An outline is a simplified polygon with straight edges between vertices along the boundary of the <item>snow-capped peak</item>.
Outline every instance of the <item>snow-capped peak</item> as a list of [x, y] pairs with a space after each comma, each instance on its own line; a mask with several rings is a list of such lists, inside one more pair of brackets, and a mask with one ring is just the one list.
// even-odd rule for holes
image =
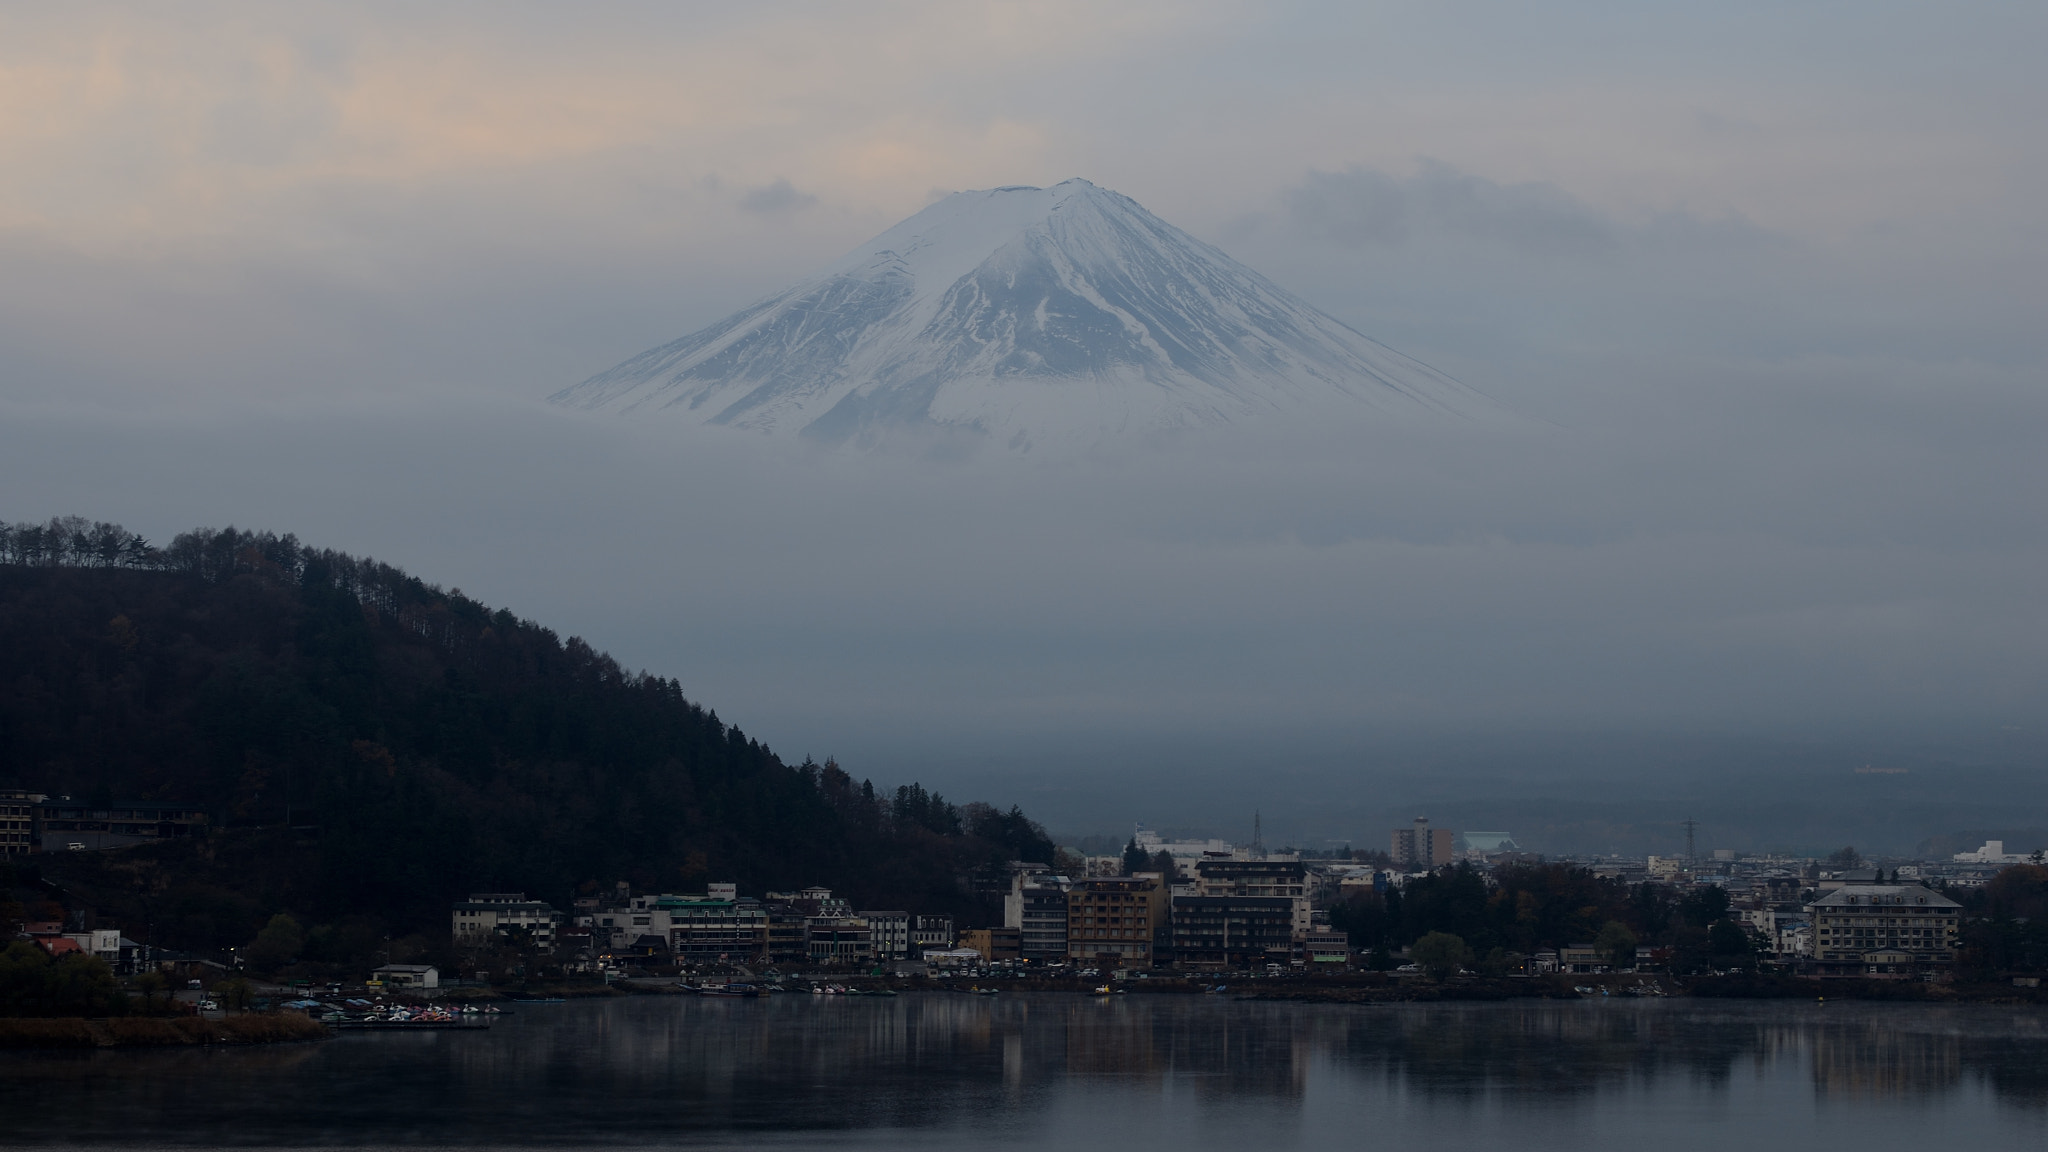
[[878, 236], [819, 274], [695, 334], [632, 359], [552, 397], [582, 408], [651, 413], [836, 442], [874, 443], [895, 433], [945, 431], [1019, 448], [1233, 422], [1263, 413], [1326, 404], [1449, 413], [1476, 413], [1487, 402], [1446, 376], [1363, 337], [1118, 194], [1076, 178], [1048, 188], [1016, 186], [948, 195]]

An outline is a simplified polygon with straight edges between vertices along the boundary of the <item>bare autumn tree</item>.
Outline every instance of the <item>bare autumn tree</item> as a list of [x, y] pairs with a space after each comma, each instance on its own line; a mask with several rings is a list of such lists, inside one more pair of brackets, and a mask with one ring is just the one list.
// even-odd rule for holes
[[0, 564], [46, 567], [128, 567], [149, 568], [158, 566], [160, 555], [144, 538], [114, 523], [89, 521], [79, 516], [56, 517], [45, 523], [0, 523]]

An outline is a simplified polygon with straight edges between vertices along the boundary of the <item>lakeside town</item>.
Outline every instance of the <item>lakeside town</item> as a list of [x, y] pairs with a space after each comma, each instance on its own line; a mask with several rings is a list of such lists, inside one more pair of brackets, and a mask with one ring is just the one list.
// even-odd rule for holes
[[[791, 986], [846, 991], [859, 979], [1065, 979], [1106, 990], [1130, 980], [1187, 977], [1210, 989], [1220, 981], [1376, 974], [1393, 982], [1660, 974], [1953, 984], [1959, 978], [2038, 988], [2039, 960], [2026, 914], [2048, 884], [2040, 853], [2012, 853], [1998, 840], [1941, 860], [1863, 859], [1851, 848], [1818, 858], [1715, 851], [1670, 856], [1551, 858], [1523, 851], [1509, 833], [1447, 830], [1420, 818], [1388, 833], [1387, 847], [1318, 853], [1214, 840], [1169, 839], [1139, 827], [1119, 855], [1057, 849], [1051, 862], [1014, 860], [958, 877], [994, 913], [977, 923], [917, 910], [858, 907], [826, 886], [754, 893], [714, 880], [695, 892], [636, 892], [627, 882], [578, 894], [563, 908], [520, 892], [474, 892], [450, 902], [446, 939], [379, 951], [383, 964], [347, 973], [308, 957], [302, 927], [279, 913], [248, 947], [209, 954], [158, 949], [84, 907], [27, 909], [8, 928], [50, 961], [95, 960], [118, 982], [208, 1011], [282, 1003], [295, 990], [427, 998], [573, 986], [642, 988], [648, 980], [694, 992]], [[105, 851], [203, 833], [204, 813], [138, 804], [101, 810], [26, 792], [0, 794], [0, 861]]]
[[[2040, 855], [2007, 854], [1997, 841], [1948, 861], [1846, 866], [1861, 860], [1742, 856], [1722, 850], [1705, 859], [1663, 858], [1542, 861], [1518, 850], [1505, 833], [1456, 833], [1417, 819], [1413, 827], [1392, 831], [1390, 850], [1371, 863], [1215, 841], [1170, 841], [1140, 829], [1124, 855], [1079, 857], [1077, 869], [1011, 861], [1001, 924], [955, 928], [949, 917], [853, 908], [824, 887], [747, 897], [730, 884], [712, 883], [704, 894], [612, 894], [579, 898], [567, 914], [518, 894], [477, 893], [453, 908], [451, 932], [458, 944], [481, 948], [495, 937], [518, 936], [607, 977], [735, 964], [885, 971], [904, 976], [968, 969], [1009, 971], [1330, 973], [1377, 967], [1403, 972], [1443, 967], [1446, 951], [1463, 972], [1490, 965], [1495, 976], [1669, 969], [1677, 949], [1617, 937], [1614, 920], [1563, 946], [1490, 959], [1472, 956], [1468, 940], [1434, 931], [1395, 951], [1360, 950], [1349, 924], [1361, 904], [1398, 902], [1403, 892], [1464, 873], [1485, 882], [1510, 869], [1563, 869], [1638, 892], [1651, 885], [1718, 913], [1707, 923], [1713, 955], [1804, 975], [1941, 981], [1952, 978], [1962, 945], [1963, 891], [1989, 883], [2003, 867], [2040, 863]], [[1711, 940], [1724, 925], [1742, 933], [1736, 946]]]

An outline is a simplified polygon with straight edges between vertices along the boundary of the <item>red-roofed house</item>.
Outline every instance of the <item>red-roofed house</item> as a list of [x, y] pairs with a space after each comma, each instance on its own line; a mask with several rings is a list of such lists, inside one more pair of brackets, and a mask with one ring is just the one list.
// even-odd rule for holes
[[62, 957], [70, 953], [88, 954], [75, 939], [63, 935], [35, 936], [34, 941], [55, 957]]

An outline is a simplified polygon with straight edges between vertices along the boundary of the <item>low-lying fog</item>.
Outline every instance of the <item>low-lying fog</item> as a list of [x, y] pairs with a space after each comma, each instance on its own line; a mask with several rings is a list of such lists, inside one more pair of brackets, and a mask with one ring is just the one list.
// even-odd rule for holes
[[1959, 770], [2037, 765], [2041, 691], [2044, 466], [2027, 431], [2043, 427], [2036, 399], [1996, 386], [1872, 394], [1825, 380], [1791, 389], [1723, 383], [1701, 403], [1598, 407], [1515, 424], [1265, 425], [1092, 460], [823, 455], [737, 433], [590, 417], [482, 396], [465, 403], [387, 401], [278, 413], [219, 406], [145, 418], [17, 405], [0, 424], [0, 480], [12, 519], [70, 513], [119, 520], [159, 541], [194, 524], [266, 527], [382, 559], [596, 643], [629, 664], [665, 674], [788, 757], [829, 756], [883, 784], [918, 778], [956, 797], [1018, 802], [1065, 835], [1126, 833], [1131, 821], [1248, 837], [1251, 811], [1263, 811], [1269, 840], [1380, 842], [1389, 823], [1412, 814], [1517, 833], [1534, 848], [1672, 847], [1676, 820], [1700, 817], [1724, 847], [1910, 846], [1964, 828], [2044, 825], [2041, 788]]

